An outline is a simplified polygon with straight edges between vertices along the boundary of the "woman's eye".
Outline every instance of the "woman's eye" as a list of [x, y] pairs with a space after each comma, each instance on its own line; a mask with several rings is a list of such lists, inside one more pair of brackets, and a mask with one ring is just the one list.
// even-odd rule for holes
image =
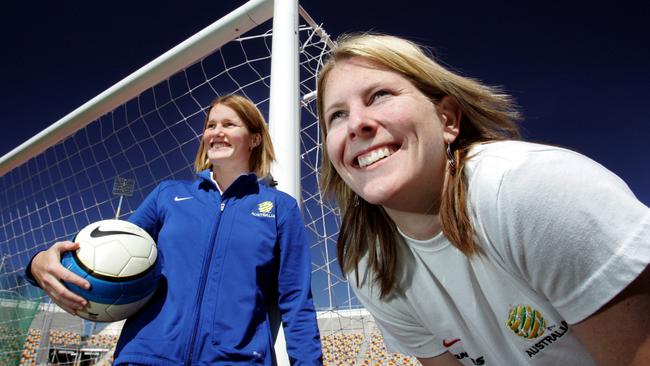
[[372, 94], [371, 101], [372, 102], [373, 102], [382, 97], [389, 95], [389, 92], [385, 90], [380, 90]]
[[346, 115], [344, 111], [336, 111], [330, 115], [329, 119], [329, 123], [330, 125], [340, 119], [345, 117], [345, 115]]

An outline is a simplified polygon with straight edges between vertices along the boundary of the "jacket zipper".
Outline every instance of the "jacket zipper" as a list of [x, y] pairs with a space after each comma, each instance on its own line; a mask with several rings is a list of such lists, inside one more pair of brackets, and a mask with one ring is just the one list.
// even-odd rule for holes
[[191, 365], [192, 361], [195, 340], [198, 329], [201, 312], [201, 304], [204, 293], [207, 276], [205, 272], [209, 270], [212, 257], [214, 250], [214, 243], [220, 228], [221, 219], [225, 208], [225, 202], [220, 203], [220, 214], [216, 224], [216, 230], [213, 231], [210, 242], [211, 246], [207, 257], [203, 264], [202, 273], [199, 284], [199, 292], [197, 295], [197, 312], [196, 312], [189, 345], [188, 357], [186, 359], [185, 365]]

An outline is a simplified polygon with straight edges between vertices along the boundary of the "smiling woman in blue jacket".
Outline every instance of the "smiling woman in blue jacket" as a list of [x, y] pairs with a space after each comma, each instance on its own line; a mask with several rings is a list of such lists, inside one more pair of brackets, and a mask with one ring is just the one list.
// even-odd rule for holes
[[[281, 315], [289, 357], [293, 365], [320, 365], [322, 357], [320, 341], [310, 288], [310, 258], [308, 242], [299, 208], [292, 197], [269, 186], [257, 178], [267, 176], [274, 157], [272, 144], [262, 115], [252, 102], [242, 96], [231, 95], [215, 99], [209, 108], [195, 164], [198, 177], [195, 181], [164, 181], [154, 190], [128, 219], [150, 233], [157, 243], [161, 260], [163, 280], [157, 292], [144, 309], [127, 320], [117, 345], [114, 364], [165, 365], [190, 365], [273, 364], [273, 340], [268, 309], [277, 306]], [[34, 257], [28, 272], [56, 303], [72, 314], [87, 303], [60, 284], [61, 279], [84, 287], [87, 282], [58, 265], [61, 252], [77, 249], [78, 243], [59, 242]]]

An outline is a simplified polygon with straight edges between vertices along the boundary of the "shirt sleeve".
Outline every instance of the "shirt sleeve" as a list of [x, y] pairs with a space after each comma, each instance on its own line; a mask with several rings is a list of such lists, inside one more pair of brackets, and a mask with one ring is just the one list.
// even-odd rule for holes
[[[479, 205], [479, 220], [484, 222], [490, 241], [515, 273], [529, 283], [534, 290], [544, 295], [570, 324], [576, 323], [590, 316], [620, 292], [642, 272], [650, 259], [650, 210], [636, 198], [624, 182], [614, 174], [587, 157], [571, 151], [550, 147], [546, 150], [527, 152], [527, 156], [504, 171], [491, 200], [484, 200], [490, 204]], [[488, 164], [486, 168], [496, 169]]]
[[278, 242], [279, 246], [278, 291], [278, 305], [282, 320], [288, 355], [292, 365], [322, 365], [322, 351], [316, 315], [312, 299], [311, 288], [311, 260], [309, 243], [300, 211], [295, 201], [287, 196], [283, 206], [278, 206]]

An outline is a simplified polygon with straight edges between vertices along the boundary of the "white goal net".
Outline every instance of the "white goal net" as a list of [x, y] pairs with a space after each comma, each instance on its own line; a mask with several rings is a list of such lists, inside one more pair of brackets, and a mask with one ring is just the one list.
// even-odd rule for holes
[[[24, 269], [33, 255], [58, 241], [71, 239], [78, 230], [91, 222], [114, 217], [119, 203], [121, 219], [128, 217], [156, 185], [165, 179], [193, 179], [193, 165], [207, 105], [217, 96], [233, 93], [245, 95], [256, 103], [265, 116], [269, 116], [272, 42], [271, 1], [255, 0], [247, 4], [260, 19], [259, 24], [242, 34], [234, 13], [219, 26], [238, 30], [219, 37], [207, 34], [217, 32], [207, 28], [161, 57], [161, 62], [149, 64], [56, 123], [50, 131], [27, 142], [0, 160], [0, 361], [1, 365], [79, 364], [110, 363], [112, 350], [121, 326], [87, 322], [64, 313], [39, 291], [26, 283], [23, 277]], [[360, 364], [363, 359], [373, 359], [379, 364], [411, 364], [412, 359], [384, 356], [371, 340], [378, 335], [371, 319], [353, 296], [336, 263], [336, 240], [339, 224], [338, 209], [321, 195], [318, 186], [322, 149], [315, 103], [315, 83], [317, 73], [332, 44], [324, 30], [301, 9], [299, 25], [300, 183], [304, 218], [311, 237], [312, 273], [312, 290], [319, 317], [326, 364]], [[133, 194], [121, 199], [112, 193], [117, 178], [133, 181]], [[211, 50], [199, 57], [185, 56], [192, 47]], [[348, 349], [341, 353], [326, 349], [330, 346]], [[149, 77], [152, 73], [163, 76]]]

